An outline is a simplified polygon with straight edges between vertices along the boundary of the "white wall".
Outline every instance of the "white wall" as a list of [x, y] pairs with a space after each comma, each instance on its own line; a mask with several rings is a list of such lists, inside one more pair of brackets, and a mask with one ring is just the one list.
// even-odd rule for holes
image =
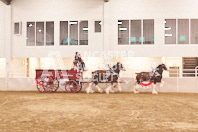
[[5, 56], [4, 47], [5, 49], [5, 35], [4, 37], [5, 33], [5, 26], [4, 28], [5, 24], [5, 20], [4, 17], [6, 12], [5, 7], [6, 5], [2, 2], [0, 0], [0, 58], [4, 58]]
[[[43, 57], [47, 57], [49, 51], [60, 51], [62, 57], [73, 57], [75, 52], [85, 50], [85, 51], [96, 50], [102, 50], [103, 46], [103, 33], [94, 33], [94, 20], [103, 20], [103, 0], [46, 0], [12, 0], [12, 27], [14, 22], [22, 22], [22, 35], [18, 36], [14, 35], [12, 42], [12, 53], [13, 53], [12, 57], [17, 58], [36, 57], [38, 58]], [[71, 21], [74, 20], [88, 20], [89, 34], [89, 46], [59, 46], [59, 26], [60, 21]], [[51, 47], [26, 47], [26, 21], [54, 21], [55, 27], [55, 46]]]
[[[112, 0], [108, 2], [103, 3], [105, 2], [102, 0], [49, 0], [51, 1], [46, 0], [13, 0], [12, 5], [12, 27], [14, 22], [22, 21], [22, 27], [23, 31], [21, 36], [17, 36], [13, 35], [12, 46], [12, 57], [16, 58], [33, 57], [47, 57], [49, 51], [55, 50], [60, 51], [62, 57], [72, 57], [75, 51], [80, 51], [84, 50], [86, 51], [103, 50], [103, 43], [105, 50], [114, 50], [133, 51], [135, 57], [183, 57], [181, 56], [189, 57], [198, 56], [197, 49], [198, 45], [164, 45], [164, 19], [168, 19], [191, 18], [198, 18], [198, 9], [197, 11], [198, 1], [196, 0], [168, 0], [164, 1], [148, 0]], [[118, 31], [117, 30], [117, 21], [124, 19], [154, 19], [155, 27], [155, 45], [140, 46], [138, 45], [134, 46], [130, 46], [118, 45], [117, 42]], [[64, 20], [89, 20], [89, 46], [59, 46], [59, 22]], [[55, 47], [26, 47], [26, 21], [55, 21]], [[103, 20], [105, 17], [103, 25], [105, 33], [104, 34], [104, 42], [103, 39], [103, 33], [94, 33], [94, 20]]]
[[[198, 11], [197, 9], [198, 5], [198, 1], [196, 0], [121, 0], [123, 1], [117, 0], [112, 0], [109, 2], [110, 10], [110, 22], [109, 26], [110, 42], [109, 50], [116, 50], [133, 51], [135, 56], [140, 57], [138, 56], [145, 57], [175, 57], [194, 56], [194, 57], [198, 56], [198, 51], [197, 53], [198, 45], [165, 45], [164, 38], [164, 19], [168, 19], [173, 18], [171, 19], [187, 18], [185, 19], [192, 18], [198, 18]], [[117, 45], [117, 35], [118, 37], [117, 22], [119, 20], [125, 20], [127, 19], [154, 19], [155, 27], [154, 26], [155, 32], [155, 45], [142, 46], [136, 45], [138, 46], [127, 46]]]

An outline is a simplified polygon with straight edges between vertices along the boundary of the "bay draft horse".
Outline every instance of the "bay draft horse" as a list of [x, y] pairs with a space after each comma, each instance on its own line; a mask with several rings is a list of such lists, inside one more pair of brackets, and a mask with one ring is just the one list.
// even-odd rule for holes
[[[98, 90], [98, 92], [102, 93], [103, 91], [98, 85], [99, 83], [104, 82], [110, 82], [111, 84], [110, 86], [105, 89], [105, 91], [108, 95], [110, 91], [111, 92], [114, 93], [114, 89], [113, 91], [112, 87], [118, 87], [119, 91], [121, 92], [122, 90], [119, 82], [118, 82], [120, 70], [126, 70], [122, 67], [124, 66], [119, 62], [116, 62], [118, 63], [111, 68], [109, 66], [109, 70], [97, 70], [93, 72], [92, 73], [92, 81], [89, 85], [89, 86], [86, 90], [87, 93], [92, 93], [94, 92], [92, 88], [91, 87], [94, 83], [95, 85]], [[115, 85], [116, 84], [118, 85]]]
[[162, 81], [162, 76], [163, 70], [167, 70], [167, 68], [165, 64], [163, 64], [159, 65], [156, 69], [154, 69], [150, 72], [146, 72], [136, 73], [137, 75], [136, 74], [136, 79], [137, 81], [134, 89], [134, 93], [139, 93], [139, 87], [138, 85], [143, 82], [146, 81], [152, 82], [153, 84], [152, 94], [158, 94], [158, 92], [156, 90], [156, 83], [160, 83], [160, 87], [162, 87], [164, 83], [164, 81]]

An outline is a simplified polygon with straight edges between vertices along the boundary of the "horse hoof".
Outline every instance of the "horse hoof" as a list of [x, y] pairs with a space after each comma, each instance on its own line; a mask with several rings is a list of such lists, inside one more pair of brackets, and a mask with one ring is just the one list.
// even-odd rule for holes
[[89, 94], [89, 91], [87, 90], [86, 89], [86, 93]]
[[158, 94], [158, 92], [152, 92], [152, 94]]
[[99, 93], [103, 93], [103, 91], [102, 90], [98, 90]]
[[112, 93], [114, 93], [114, 91], [109, 91]]
[[109, 95], [109, 91], [107, 90], [105, 90], [107, 95], [108, 93]]

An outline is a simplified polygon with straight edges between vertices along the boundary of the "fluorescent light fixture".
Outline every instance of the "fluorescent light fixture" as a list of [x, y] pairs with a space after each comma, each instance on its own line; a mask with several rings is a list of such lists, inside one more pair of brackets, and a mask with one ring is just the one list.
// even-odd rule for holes
[[28, 27], [32, 27], [33, 25], [34, 24], [29, 24]]
[[101, 20], [99, 24], [102, 25], [102, 21]]
[[72, 22], [69, 22], [70, 25], [79, 23], [75, 21]]
[[122, 25], [122, 22], [120, 21], [118, 21], [118, 25]]
[[171, 27], [165, 27], [164, 30], [171, 30]]
[[88, 31], [88, 27], [83, 27], [83, 31]]
[[172, 37], [172, 34], [165, 34], [165, 37]]
[[122, 31], [127, 31], [127, 28], [125, 27], [120, 27], [119, 30]]

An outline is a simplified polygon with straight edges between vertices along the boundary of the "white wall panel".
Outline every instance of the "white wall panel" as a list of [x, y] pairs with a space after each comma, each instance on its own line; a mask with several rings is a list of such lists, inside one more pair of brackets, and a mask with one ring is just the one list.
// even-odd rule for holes
[[[51, 1], [45, 0], [14, 0], [12, 3], [12, 23], [19, 21], [22, 21], [22, 35], [18, 36], [14, 35], [12, 42], [13, 47], [12, 48], [13, 57], [17, 58], [26, 57], [47, 57], [50, 51], [60, 51], [62, 57], [73, 57], [75, 52], [78, 51], [102, 50], [103, 42], [103, 33], [94, 33], [94, 20], [103, 20], [103, 0], [74, 0], [76, 1], [70, 0], [49, 0]], [[89, 44], [88, 46], [59, 46], [59, 32], [60, 21], [71, 21], [73, 20], [88, 20], [89, 34], [88, 36]], [[55, 46], [49, 47], [26, 47], [26, 21], [54, 21], [55, 27]], [[20, 51], [23, 50], [23, 52]]]

